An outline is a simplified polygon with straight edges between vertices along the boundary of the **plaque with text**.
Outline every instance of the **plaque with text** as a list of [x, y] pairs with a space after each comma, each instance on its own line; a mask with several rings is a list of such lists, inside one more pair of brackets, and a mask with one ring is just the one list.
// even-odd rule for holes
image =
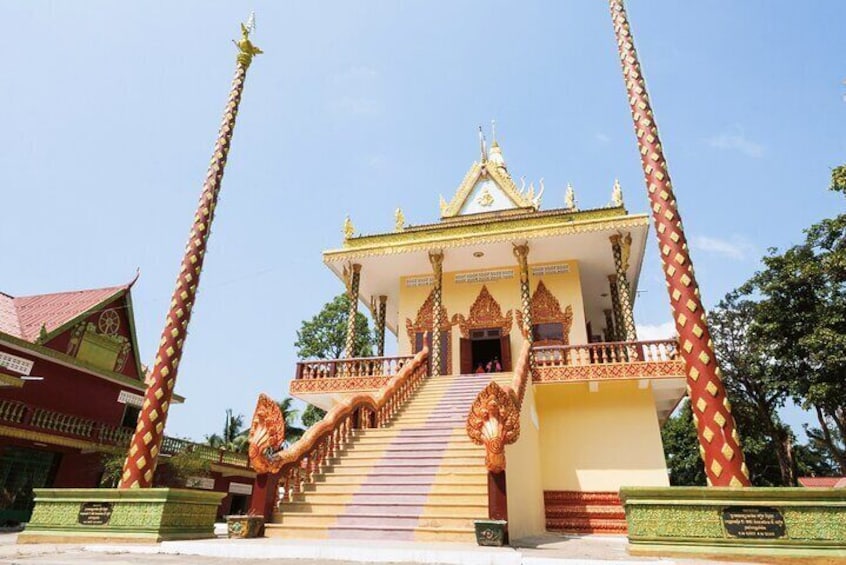
[[108, 502], [85, 502], [80, 505], [78, 517], [78, 523], [81, 525], [104, 525], [108, 524], [112, 513], [112, 503]]
[[731, 537], [749, 539], [774, 539], [784, 537], [786, 531], [784, 519], [779, 509], [768, 507], [737, 507], [725, 507], [722, 512], [722, 520], [727, 534]]

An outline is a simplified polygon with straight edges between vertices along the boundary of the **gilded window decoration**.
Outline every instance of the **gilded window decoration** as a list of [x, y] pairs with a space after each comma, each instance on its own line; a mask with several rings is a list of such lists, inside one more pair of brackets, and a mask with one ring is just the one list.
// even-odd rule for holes
[[72, 328], [66, 352], [68, 355], [98, 368], [117, 372], [121, 372], [125, 366], [131, 350], [131, 344], [129, 339], [117, 333], [120, 326], [120, 321], [118, 315], [112, 308], [103, 312], [98, 319], [97, 324], [83, 320]]
[[[547, 324], [562, 324], [563, 345], [569, 345], [569, 335], [572, 324], [573, 314], [571, 305], [569, 305], [562, 311], [560, 303], [541, 280], [532, 296], [531, 303], [531, 312], [532, 322], [534, 325]], [[522, 312], [516, 311], [517, 324], [523, 334], [524, 338], [527, 337], [522, 318]]]
[[453, 316], [452, 325], [459, 325], [462, 338], [469, 338], [471, 329], [488, 328], [500, 328], [503, 336], [509, 335], [512, 324], [513, 313], [511, 309], [503, 316], [501, 307], [492, 296], [484, 284], [470, 310], [468, 319], [459, 313]]
[[[433, 315], [434, 289], [428, 296], [418, 311], [414, 322], [406, 317], [406, 325], [407, 333], [412, 349], [415, 345], [415, 337], [417, 333], [423, 333], [431, 331], [433, 326]], [[441, 322], [440, 327], [441, 331], [449, 331], [451, 327], [447, 311], [441, 304], [440, 313], [440, 318]]]

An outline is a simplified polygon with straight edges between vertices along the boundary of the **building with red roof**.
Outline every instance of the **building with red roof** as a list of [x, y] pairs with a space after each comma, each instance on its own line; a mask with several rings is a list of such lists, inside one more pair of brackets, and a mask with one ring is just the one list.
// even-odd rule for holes
[[[131, 291], [134, 280], [124, 285], [95, 289], [16, 297], [0, 292], [0, 524], [28, 520], [32, 504], [32, 489], [40, 487], [75, 488], [99, 486], [104, 472], [103, 453], [125, 453], [137, 421], [146, 386], [136, 338]], [[254, 475], [245, 455], [225, 452], [167, 437], [161, 454], [170, 455], [187, 450], [197, 453], [211, 464], [211, 477], [194, 478], [194, 487], [235, 492], [222, 502], [220, 513], [224, 514], [245, 504]], [[183, 402], [183, 398], [175, 394], [174, 402]]]

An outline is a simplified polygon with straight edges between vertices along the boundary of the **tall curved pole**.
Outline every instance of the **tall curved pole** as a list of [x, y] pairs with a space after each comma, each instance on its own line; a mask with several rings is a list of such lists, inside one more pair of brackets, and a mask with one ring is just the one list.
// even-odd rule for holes
[[164, 434], [164, 429], [172, 397], [187, 330], [195, 300], [208, 239], [235, 124], [247, 70], [254, 56], [262, 52], [249, 41], [252, 24], [241, 24], [242, 38], [235, 43], [239, 50], [235, 75], [219, 133], [193, 222], [152, 371], [148, 379], [143, 405], [124, 465], [119, 488], [151, 488]]
[[623, 0], [609, 0], [612, 18], [636, 134], [664, 272], [676, 329], [679, 335], [680, 353], [686, 365], [688, 390], [708, 482], [712, 486], [749, 486], [750, 482], [739, 438], [714, 351], [679, 212], [653, 113], [635, 48]]

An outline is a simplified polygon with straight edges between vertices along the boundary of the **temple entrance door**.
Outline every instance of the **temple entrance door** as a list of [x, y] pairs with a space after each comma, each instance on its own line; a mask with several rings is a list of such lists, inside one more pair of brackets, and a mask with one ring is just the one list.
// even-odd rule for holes
[[502, 336], [500, 328], [487, 328], [471, 330], [469, 339], [461, 339], [461, 362], [462, 374], [481, 372], [496, 372], [496, 367], [498, 362], [501, 371], [511, 371], [510, 342], [508, 336]]
[[[451, 374], [450, 359], [449, 355], [450, 347], [450, 331], [441, 331], [441, 375], [446, 375]], [[421, 350], [425, 341], [425, 336], [424, 332], [416, 332], [413, 354], [415, 354]], [[431, 375], [431, 353], [428, 360]]]

